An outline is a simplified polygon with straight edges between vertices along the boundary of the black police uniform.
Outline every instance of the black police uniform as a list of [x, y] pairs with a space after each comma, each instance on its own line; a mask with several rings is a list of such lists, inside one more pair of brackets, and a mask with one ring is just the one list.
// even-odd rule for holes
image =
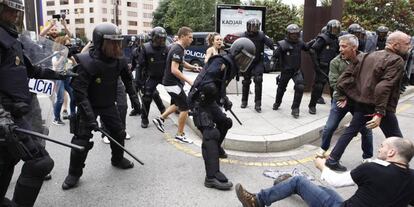
[[162, 115], [165, 110], [165, 107], [156, 88], [158, 84], [162, 84], [162, 81], [164, 73], [168, 51], [167, 47], [165, 46], [154, 47], [151, 41], [144, 44], [141, 51], [140, 55], [138, 59], [138, 63], [137, 70], [142, 71], [147, 77], [145, 82], [143, 96], [143, 106], [145, 109], [141, 115], [142, 122], [148, 123], [148, 117], [151, 103], [153, 99]]
[[215, 178], [224, 184], [229, 181], [220, 171], [219, 156], [226, 154], [221, 146], [228, 131], [232, 126], [232, 120], [225, 115], [218, 104], [220, 101], [224, 103], [224, 107], [231, 107], [231, 102], [229, 102], [225, 92], [226, 82], [231, 79], [231, 72], [235, 70], [233, 61], [230, 56], [219, 56], [218, 55], [210, 58], [207, 64], [202, 71], [197, 77], [189, 93], [188, 101], [192, 111], [193, 119], [195, 125], [202, 133], [203, 138], [202, 149], [202, 154], [204, 159], [206, 172], [206, 180]]
[[255, 84], [255, 107], [258, 107], [259, 111], [260, 111], [262, 95], [262, 87], [264, 68], [263, 60], [264, 48], [265, 45], [269, 47], [270, 49], [274, 50], [273, 41], [262, 32], [264, 31], [259, 31], [256, 33], [251, 34], [247, 32], [242, 33], [241, 37], [245, 37], [249, 39], [255, 44], [256, 50], [255, 58], [249, 68], [245, 73], [242, 73], [244, 79], [242, 82], [242, 105], [243, 102], [247, 104], [250, 87], [251, 82], [251, 78], [253, 75], [253, 80]]
[[[0, 137], [0, 202], [3, 201], [5, 195], [14, 171], [14, 167], [20, 160], [24, 161], [21, 173], [17, 181], [13, 197], [13, 201], [19, 205], [24, 206], [33, 206], [37, 197], [43, 182], [44, 177], [52, 170], [54, 163], [44, 148], [38, 142], [34, 141], [32, 137], [20, 135], [16, 135], [20, 142], [13, 142], [14, 139], [9, 137]], [[22, 44], [17, 40], [18, 34], [11, 28], [1, 25], [0, 30], [0, 112], [3, 109], [11, 114], [11, 118], [18, 127], [31, 130], [31, 127], [23, 117], [30, 110], [29, 106], [32, 98], [29, 91], [28, 82], [28, 77], [46, 77], [54, 72], [50, 70], [47, 72], [34, 67], [25, 67]], [[18, 148], [23, 146], [27, 149], [26, 153], [19, 153]]]
[[289, 81], [291, 79], [295, 82], [294, 88], [295, 92], [293, 101], [291, 109], [295, 109], [299, 108], [302, 99], [304, 88], [304, 81], [303, 74], [301, 70], [301, 50], [308, 50], [306, 43], [301, 40], [295, 42], [289, 41], [287, 38], [277, 42], [278, 47], [275, 49], [274, 56], [278, 58], [281, 69], [282, 69], [280, 78], [278, 82], [278, 85], [274, 107], [275, 111], [279, 107], [282, 101], [283, 96]]
[[382, 38], [377, 37], [377, 41], [376, 48], [377, 52], [379, 50], [384, 50], [386, 45], [386, 38], [384, 39], [380, 39]]
[[[93, 137], [91, 131], [98, 126], [93, 125], [96, 120], [96, 116], [100, 116], [101, 120], [104, 124], [110, 135], [119, 143], [123, 146], [126, 134], [124, 125], [121, 120], [119, 112], [115, 104], [117, 96], [118, 77], [120, 76], [130, 97], [136, 97], [136, 93], [132, 83], [132, 75], [128, 70], [128, 66], [125, 59], [113, 59], [104, 56], [99, 50], [95, 49], [87, 53], [76, 55], [80, 65], [76, 69], [79, 76], [73, 79], [71, 85], [74, 90], [75, 101], [78, 107], [78, 112], [76, 118], [71, 127], [71, 131], [74, 135], [72, 139], [72, 143], [85, 147], [86, 151], [82, 152], [72, 150], [70, 158], [69, 175], [62, 186], [65, 190], [74, 186], [70, 186], [77, 183], [70, 183], [70, 176], [78, 178], [82, 175], [85, 162], [88, 152], [93, 146], [93, 142], [88, 141]], [[111, 160], [113, 165], [118, 165], [126, 160], [123, 156], [123, 150], [111, 141], [112, 156]], [[69, 183], [69, 187], [64, 185]]]
[[324, 86], [328, 81], [329, 65], [331, 60], [336, 57], [339, 53], [339, 43], [337, 37], [326, 32], [327, 33], [322, 33], [318, 35], [314, 44], [310, 48], [310, 54], [314, 61], [319, 67], [315, 67], [315, 79], [311, 95], [311, 99], [308, 107], [315, 107], [317, 100], [321, 97], [323, 90]]

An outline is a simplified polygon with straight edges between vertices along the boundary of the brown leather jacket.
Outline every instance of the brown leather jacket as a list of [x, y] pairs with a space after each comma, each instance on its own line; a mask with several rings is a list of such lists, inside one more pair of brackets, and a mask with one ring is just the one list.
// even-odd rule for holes
[[398, 55], [386, 49], [367, 54], [361, 54], [357, 56], [357, 60], [352, 64], [350, 64], [338, 80], [337, 87], [338, 91], [354, 101], [365, 104], [375, 106], [375, 112], [386, 116], [386, 111], [395, 113], [399, 98], [399, 91], [404, 69], [404, 60]]

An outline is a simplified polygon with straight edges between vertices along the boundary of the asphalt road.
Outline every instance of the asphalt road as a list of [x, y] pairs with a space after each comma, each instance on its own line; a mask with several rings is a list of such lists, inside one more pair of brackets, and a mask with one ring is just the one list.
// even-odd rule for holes
[[[103, 206], [145, 207], [150, 206], [180, 206], [221, 207], [240, 206], [234, 191], [221, 191], [205, 188], [203, 184], [205, 174], [203, 161], [200, 155], [199, 139], [195, 144], [180, 144], [171, 139], [177, 128], [170, 118], [166, 123], [166, 135], [159, 132], [152, 123], [148, 129], [140, 129], [140, 117], [127, 117], [127, 132], [134, 137], [126, 142], [126, 147], [146, 164], [141, 167], [136, 161], [134, 169], [120, 170], [112, 167], [110, 163], [110, 150], [109, 145], [103, 143], [99, 134], [95, 134], [93, 140], [95, 144], [88, 157], [83, 175], [77, 188], [66, 191], [61, 190], [61, 185], [68, 171], [69, 157], [69, 149], [52, 143], [47, 143], [47, 149], [55, 162], [55, 166], [52, 172], [53, 180], [45, 181], [35, 206]], [[313, 166], [311, 159], [315, 152], [314, 148], [306, 147], [289, 152], [265, 155], [241, 153], [239, 157], [232, 155], [221, 163], [221, 169], [234, 184], [241, 183], [250, 191], [257, 192], [262, 188], [271, 186], [273, 181], [261, 174], [267, 169], [290, 170], [296, 168], [316, 178], [315, 184], [325, 184], [319, 180], [320, 173]], [[399, 105], [398, 114], [399, 123], [404, 135], [414, 141], [414, 130], [412, 130], [414, 119], [414, 95], [407, 95]], [[360, 163], [361, 157], [360, 141], [357, 137], [349, 146], [342, 159], [344, 165], [351, 169]], [[66, 126], [50, 126], [50, 136], [62, 141], [70, 142], [71, 138], [68, 128], [69, 123], [65, 120]], [[306, 206], [297, 195], [273, 204], [272, 206], [295, 207]], [[356, 187], [345, 187], [337, 190], [346, 199], [354, 193]], [[374, 151], [384, 137], [379, 129], [374, 129]], [[21, 163], [17, 167], [7, 195], [10, 198], [21, 167]], [[156, 118], [156, 107], [152, 107], [150, 118]], [[46, 106], [49, 101], [46, 97], [41, 99], [42, 106]], [[186, 132], [190, 137], [195, 138], [194, 133]]]

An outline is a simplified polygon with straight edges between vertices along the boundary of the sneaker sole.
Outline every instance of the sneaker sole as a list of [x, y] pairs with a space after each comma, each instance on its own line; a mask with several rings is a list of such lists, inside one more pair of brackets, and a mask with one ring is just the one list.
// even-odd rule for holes
[[193, 143], [193, 141], [189, 142], [187, 142], [177, 138], [174, 139], [182, 143], [191, 144]]
[[214, 188], [220, 190], [229, 190], [233, 187], [231, 186], [227, 187], [223, 187], [217, 186], [213, 184], [212, 183], [204, 182], [204, 186], [208, 188]]
[[159, 125], [157, 120], [152, 120], [155, 125], [156, 125], [157, 129], [163, 133], [165, 133], [165, 129], [164, 129]]

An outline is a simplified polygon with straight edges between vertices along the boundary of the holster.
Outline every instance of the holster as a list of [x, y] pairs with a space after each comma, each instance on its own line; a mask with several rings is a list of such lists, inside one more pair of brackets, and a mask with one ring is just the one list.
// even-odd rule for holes
[[194, 107], [193, 112], [193, 118], [194, 124], [197, 128], [212, 127], [214, 126], [214, 124], [211, 117], [210, 118], [210, 114], [201, 110], [198, 107]]
[[71, 134], [75, 134], [76, 131], [77, 133], [78, 126], [78, 122], [79, 118], [78, 120], [79, 114], [77, 113], [75, 114], [71, 116], [70, 116], [69, 120], [70, 128], [70, 132]]

